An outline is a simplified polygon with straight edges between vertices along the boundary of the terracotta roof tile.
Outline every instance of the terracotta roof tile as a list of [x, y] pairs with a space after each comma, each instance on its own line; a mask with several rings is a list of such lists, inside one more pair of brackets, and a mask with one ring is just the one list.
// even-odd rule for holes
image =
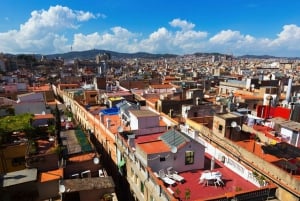
[[44, 182], [55, 180], [60, 180], [58, 179], [63, 178], [63, 168], [59, 168], [61, 169], [52, 170], [54, 171], [42, 172], [40, 175], [39, 182], [43, 183]]
[[146, 154], [153, 154], [157, 153], [168, 152], [170, 151], [170, 147], [168, 146], [167, 145], [167, 144], [160, 140], [156, 140], [158, 141], [154, 141], [142, 143], [138, 145]]

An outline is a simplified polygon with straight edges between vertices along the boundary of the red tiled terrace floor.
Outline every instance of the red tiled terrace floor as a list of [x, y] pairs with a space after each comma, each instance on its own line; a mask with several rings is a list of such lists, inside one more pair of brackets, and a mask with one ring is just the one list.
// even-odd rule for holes
[[206, 186], [202, 184], [199, 184], [199, 178], [202, 172], [210, 169], [210, 159], [208, 155], [205, 159], [205, 165], [204, 169], [202, 169], [191, 171], [179, 173], [180, 175], [184, 177], [186, 182], [182, 183], [178, 183], [174, 186], [169, 187], [175, 192], [176, 192], [177, 187], [181, 193], [180, 196], [184, 201], [184, 198], [186, 189], [190, 189], [191, 193], [190, 196], [190, 200], [204, 200], [209, 198], [216, 197], [225, 196], [227, 193], [236, 192], [238, 189], [242, 191], [249, 191], [258, 190], [259, 188], [254, 185], [235, 173], [229, 169], [223, 166], [223, 164], [219, 162], [216, 162], [215, 167], [213, 171], [220, 171], [222, 174], [222, 179], [225, 184], [223, 187], [216, 187], [213, 185]]

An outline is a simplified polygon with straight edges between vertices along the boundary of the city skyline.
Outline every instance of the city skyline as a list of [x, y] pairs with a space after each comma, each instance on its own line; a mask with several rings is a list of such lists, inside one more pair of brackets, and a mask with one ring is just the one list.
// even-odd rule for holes
[[226, 54], [241, 55], [250, 54], [295, 57], [300, 55], [300, 17], [298, 13], [300, 2], [293, 0], [288, 2], [281, 0], [267, 1], [251, 0], [241, 1], [237, 0], [225, 1], [188, 1], [184, 2], [175, 0], [170, 2], [156, 0], [152, 1], [113, 1], [109, 0], [97, 1], [85, 1], [79, 0], [75, 2], [54, 0], [41, 1], [27, 0], [25, 6], [23, 1], [17, 0], [12, 1], [6, 0], [1, 3], [2, 11], [0, 15], [0, 52], [17, 54], [22, 53], [35, 53], [42, 54], [63, 53], [71, 51], [80, 51], [94, 49], [101, 49], [127, 53], [143, 52], [154, 53], [187, 54], [198, 52], [217, 52]]

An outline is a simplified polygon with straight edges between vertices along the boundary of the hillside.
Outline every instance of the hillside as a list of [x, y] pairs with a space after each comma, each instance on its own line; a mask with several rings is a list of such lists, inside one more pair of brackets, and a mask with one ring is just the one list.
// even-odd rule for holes
[[58, 54], [45, 55], [48, 59], [59, 58], [59, 57], [65, 59], [76, 59], [74, 58], [83, 59], [95, 59], [96, 55], [105, 53], [110, 55], [112, 59], [132, 58], [147, 58], [151, 59], [160, 58], [166, 58], [175, 57], [179, 55], [171, 54], [154, 54], [142, 52], [132, 53], [122, 53], [106, 50], [100, 50], [92, 49], [94, 50], [80, 51], [74, 51], [66, 53]]

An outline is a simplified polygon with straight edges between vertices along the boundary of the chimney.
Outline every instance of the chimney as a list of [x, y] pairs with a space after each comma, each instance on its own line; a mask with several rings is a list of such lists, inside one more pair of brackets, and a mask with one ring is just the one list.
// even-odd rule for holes
[[289, 102], [290, 102], [291, 97], [292, 83], [293, 79], [291, 78], [289, 78], [288, 83], [288, 85], [286, 93], [286, 101]]

